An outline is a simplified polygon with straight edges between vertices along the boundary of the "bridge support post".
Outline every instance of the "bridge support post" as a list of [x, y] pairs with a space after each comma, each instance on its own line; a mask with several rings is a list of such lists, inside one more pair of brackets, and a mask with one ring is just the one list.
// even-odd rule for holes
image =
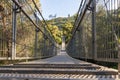
[[17, 7], [16, 7], [15, 3], [13, 3], [13, 7], [12, 20], [12, 52], [11, 57], [13, 61], [16, 57], [16, 11]]
[[65, 50], [65, 36], [62, 36], [62, 50]]
[[[37, 56], [37, 47], [38, 37], [38, 33], [39, 31], [36, 27], [35, 32], [35, 42], [34, 55], [35, 59]], [[34, 15], [36, 19], [36, 24], [38, 24], [38, 18], [36, 13], [35, 11]]]
[[119, 79], [120, 77], [120, 45], [118, 45], [118, 61], [119, 59], [118, 64], [118, 69]]
[[[48, 52], [49, 48], [48, 50], [49, 46], [48, 48], [49, 44], [49, 41], [47, 46], [46, 42], [47, 44], [47, 40], [48, 41], [46, 36], [44, 34], [43, 37], [44, 38], [43, 41], [43, 51], [42, 56], [44, 56], [48, 55], [49, 50]], [[46, 28], [45, 30], [46, 26], [44, 26], [44, 33], [46, 33]]]
[[92, 5], [92, 47], [93, 59], [96, 59], [97, 55], [97, 49], [96, 46], [97, 48], [96, 43], [96, 19], [95, 21], [96, 13], [96, 0], [93, 0]]
[[35, 51], [34, 55], [35, 59], [37, 56], [37, 48], [38, 36], [38, 32], [39, 32], [37, 28], [35, 30], [35, 48], [34, 53]]

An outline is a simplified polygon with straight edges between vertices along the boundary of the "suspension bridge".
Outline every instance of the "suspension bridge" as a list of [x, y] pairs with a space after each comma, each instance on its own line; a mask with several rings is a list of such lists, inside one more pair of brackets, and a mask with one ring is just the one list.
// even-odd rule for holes
[[[11, 62], [10, 64], [2, 65], [0, 67], [0, 80], [120, 80], [120, 24], [120, 1], [118, 0], [81, 0], [80, 2], [80, 6], [78, 10], [76, 18], [71, 32], [72, 36], [67, 44], [65, 42], [65, 38], [66, 37], [62, 36], [62, 47], [59, 46], [50, 31], [48, 25], [41, 12], [39, 8], [38, 2], [37, 4], [35, 0], [28, 1], [30, 0], [1, 0], [0, 5], [0, 60], [2, 61], [6, 60]], [[116, 64], [119, 68], [115, 69], [99, 65], [96, 63], [108, 63], [112, 65]], [[16, 63], [11, 63], [16, 61], [20, 61], [22, 60], [28, 60], [28, 61]], [[85, 25], [82, 23], [86, 23]]]

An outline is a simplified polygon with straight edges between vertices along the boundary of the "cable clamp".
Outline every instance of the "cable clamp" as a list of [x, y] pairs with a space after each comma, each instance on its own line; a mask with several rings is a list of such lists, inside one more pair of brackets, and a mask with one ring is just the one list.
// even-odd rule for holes
[[94, 9], [94, 7], [92, 7], [88, 5], [87, 4], [87, 8], [89, 11], [93, 11]]

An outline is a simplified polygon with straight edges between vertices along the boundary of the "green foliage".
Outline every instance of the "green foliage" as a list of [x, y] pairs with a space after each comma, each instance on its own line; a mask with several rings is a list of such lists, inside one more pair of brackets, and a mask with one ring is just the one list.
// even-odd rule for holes
[[59, 26], [49, 24], [48, 26], [50, 30], [51, 33], [57, 42], [57, 43], [61, 44], [61, 40], [60, 36], [61, 38], [61, 33], [58, 27]]
[[[17, 57], [26, 57], [26, 55], [30, 57], [33, 56], [34, 47], [32, 46], [34, 46], [35, 32], [35, 28], [34, 26], [22, 12], [18, 12], [20, 13], [17, 13], [17, 19], [16, 23], [17, 21], [16, 30], [17, 30], [16, 33], [16, 49]], [[5, 56], [3, 57], [9, 56], [10, 58], [11, 54], [12, 44], [11, 45], [12, 41], [12, 3], [13, 5], [12, 1], [8, 0], [10, 1], [5, 0], [1, 0], [0, 5], [1, 6], [4, 8], [4, 11], [0, 11], [0, 15], [2, 18], [2, 22], [1, 20], [0, 25], [2, 29], [0, 31], [0, 38], [4, 40], [4, 44], [3, 42], [0, 42], [1, 46], [0, 47], [0, 51], [1, 49], [0, 53], [5, 54], [3, 55], [0, 54], [0, 56]], [[22, 0], [19, 0], [19, 1], [22, 6], [22, 7], [25, 11], [30, 17], [34, 15], [33, 10], [35, 10], [35, 6], [33, 4], [31, 0], [26, 0], [27, 2], [27, 3]], [[41, 0], [35, 0], [35, 1], [40, 9], [40, 5], [41, 6], [39, 1]], [[34, 21], [35, 23], [35, 19], [33, 19]], [[31, 5], [31, 9], [30, 7]]]
[[61, 18], [61, 17], [50, 20], [46, 21], [50, 24], [48, 25], [50, 29], [50, 31], [54, 37], [57, 43], [61, 44], [62, 40], [61, 39], [62, 36], [64, 35], [66, 39], [66, 44], [68, 42], [71, 36], [71, 31], [73, 26], [74, 16], [66, 18]]

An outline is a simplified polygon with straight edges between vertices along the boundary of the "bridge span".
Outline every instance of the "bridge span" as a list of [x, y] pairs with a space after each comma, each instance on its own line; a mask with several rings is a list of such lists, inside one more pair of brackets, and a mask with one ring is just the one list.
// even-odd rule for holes
[[0, 66], [0, 80], [119, 80], [118, 71], [118, 70], [113, 69], [94, 64], [79, 60], [73, 58], [69, 56], [66, 52], [62, 50], [58, 55], [50, 58], [37, 60], [26, 62], [19, 63], [17, 64], [2, 66]]
[[[29, 60], [27, 59], [32, 59], [35, 61], [24, 62], [15, 64], [13, 63], [9, 65], [4, 65], [0, 66], [0, 80], [120, 80], [120, 0], [80, 0], [80, 5], [77, 14], [73, 16], [74, 22], [72, 20], [71, 25], [72, 27], [69, 26], [66, 29], [66, 26], [70, 24], [61, 25], [64, 23], [62, 21], [58, 20], [60, 24], [55, 31], [53, 27], [53, 20], [49, 24], [49, 20], [45, 20], [40, 10], [39, 0], [0, 0], [0, 63], [5, 60], [8, 61], [22, 60], [24, 59]], [[92, 60], [97, 63], [98, 62], [109, 64], [117, 69], [114, 69], [87, 62]], [[62, 36], [64, 41], [62, 49], [59, 53], [60, 48], [59, 45], [61, 44], [57, 41], [62, 41]], [[60, 29], [57, 29], [61, 27], [65, 26], [64, 30]], [[65, 31], [69, 30], [67, 34]], [[60, 31], [58, 34], [55, 32]], [[52, 34], [53, 31], [56, 35]], [[56, 36], [61, 39], [55, 38]], [[69, 27], [71, 30], [67, 29]], [[71, 17], [66, 18], [70, 19]], [[66, 33], [66, 37], [64, 34]]]

